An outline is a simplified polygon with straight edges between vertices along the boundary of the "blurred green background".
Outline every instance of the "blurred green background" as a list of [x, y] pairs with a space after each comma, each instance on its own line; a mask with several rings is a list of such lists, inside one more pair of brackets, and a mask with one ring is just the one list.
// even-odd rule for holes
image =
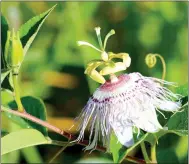
[[[124, 72], [139, 72], [146, 76], [151, 76], [161, 78], [162, 72], [162, 66], [159, 58], [155, 67], [149, 70], [144, 61], [146, 54], [151, 53], [158, 53], [162, 55], [166, 62], [167, 69], [166, 80], [176, 82], [180, 85], [186, 84], [188, 80], [188, 2], [1, 2], [1, 12], [8, 20], [10, 27], [17, 29], [30, 18], [43, 12], [57, 3], [57, 6], [47, 19], [42, 27], [28, 52], [21, 69], [20, 79], [22, 96], [30, 95], [39, 97], [44, 100], [47, 110], [48, 118], [49, 122], [67, 131], [73, 123], [73, 119], [78, 115], [90, 96], [99, 85], [84, 75], [84, 70], [87, 62], [100, 57], [99, 52], [87, 47], [78, 47], [75, 41], [84, 40], [98, 46], [96, 35], [94, 29], [97, 25], [101, 27], [102, 38], [113, 28], [117, 33], [109, 39], [107, 46], [107, 51], [111, 51], [116, 53], [123, 52], [129, 53], [132, 59], [132, 65]], [[94, 152], [90, 154], [82, 151], [83, 146], [76, 146], [68, 148], [56, 160], [57, 162], [66, 163], [70, 163], [93, 156], [92, 161], [99, 160], [106, 162], [112, 158], [107, 154], [103, 154], [98, 152]], [[15, 152], [3, 159], [6, 160], [14, 159], [21, 162], [25, 162], [29, 160], [48, 161], [59, 148], [54, 146], [39, 146], [33, 154], [33, 157], [27, 158], [27, 153], [22, 152], [20, 157], [19, 152]], [[4, 92], [2, 95], [4, 103], [10, 99]], [[49, 135], [57, 139], [62, 140], [62, 138], [53, 133]], [[32, 155], [33, 150], [27, 150]], [[71, 132], [76, 133], [75, 128]]]

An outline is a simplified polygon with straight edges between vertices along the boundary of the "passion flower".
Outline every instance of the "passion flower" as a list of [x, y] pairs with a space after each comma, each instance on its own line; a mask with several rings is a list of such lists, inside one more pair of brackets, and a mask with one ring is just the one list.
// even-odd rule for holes
[[[85, 130], [88, 127], [90, 131], [89, 140], [89, 145], [85, 148], [86, 150], [95, 149], [97, 145], [97, 141], [101, 140], [104, 146], [106, 146], [108, 151], [109, 149], [110, 138], [113, 131], [118, 139], [120, 143], [128, 147], [134, 145], [133, 134], [133, 127], [152, 133], [159, 131], [162, 127], [158, 121], [156, 111], [162, 114], [160, 110], [173, 112], [178, 110], [180, 106], [180, 103], [174, 101], [180, 98], [181, 95], [175, 94], [165, 87], [167, 85], [173, 85], [173, 83], [151, 77], [146, 77], [137, 72], [135, 73], [123, 74], [117, 77], [110, 70], [116, 67], [108, 65], [107, 67], [103, 68], [103, 70], [108, 70], [105, 72], [109, 72], [110, 79], [104, 82], [93, 94], [89, 99], [86, 105], [78, 118], [77, 118], [80, 122], [78, 129], [80, 133], [76, 141], [79, 141], [83, 139]], [[130, 57], [122, 63], [127, 67], [130, 65]], [[107, 61], [111, 59], [108, 55]], [[103, 75], [105, 74], [100, 72], [99, 74]], [[109, 73], [105, 73], [106, 75]]]

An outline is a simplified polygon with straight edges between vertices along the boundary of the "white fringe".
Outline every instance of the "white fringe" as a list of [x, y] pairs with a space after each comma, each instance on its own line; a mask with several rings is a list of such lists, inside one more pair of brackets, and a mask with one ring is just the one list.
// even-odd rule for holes
[[[164, 104], [171, 103], [174, 109], [168, 111], [177, 111], [181, 107], [173, 101], [181, 99], [181, 95], [175, 94], [162, 85], [175, 86], [175, 83], [169, 82], [155, 78], [142, 76], [140, 73], [130, 73], [132, 74], [121, 75], [124, 76], [129, 76], [130, 78], [129, 80], [120, 86], [111, 91], [107, 90], [102, 90], [99, 88], [94, 92], [93, 97], [88, 100], [87, 104], [84, 108], [80, 115], [77, 119], [81, 122], [78, 128], [80, 132], [79, 136], [74, 142], [81, 141], [84, 137], [84, 132], [88, 124], [90, 130], [89, 141], [89, 145], [84, 150], [93, 150], [96, 148], [98, 139], [102, 141], [103, 146], [105, 146], [109, 149], [110, 138], [112, 130], [111, 123], [118, 120], [120, 121], [120, 128], [127, 126], [135, 126], [132, 120], [138, 119], [141, 115], [137, 114], [146, 110], [156, 110], [165, 117], [163, 113], [158, 110], [167, 110]], [[140, 130], [137, 126], [138, 130], [137, 138], [140, 134]], [[110, 101], [105, 101], [106, 99], [110, 99]], [[99, 101], [95, 103], [95, 99]], [[162, 108], [158, 108], [161, 106]]]

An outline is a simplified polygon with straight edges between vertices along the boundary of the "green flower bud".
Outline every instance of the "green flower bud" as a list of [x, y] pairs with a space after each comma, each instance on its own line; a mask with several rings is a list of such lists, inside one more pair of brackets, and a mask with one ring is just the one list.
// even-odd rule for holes
[[8, 67], [19, 67], [21, 64], [23, 60], [24, 56], [24, 54], [22, 44], [19, 37], [19, 32], [16, 32], [16, 34], [13, 28], [12, 32], [8, 31], [7, 36], [7, 40], [5, 46], [5, 60]]

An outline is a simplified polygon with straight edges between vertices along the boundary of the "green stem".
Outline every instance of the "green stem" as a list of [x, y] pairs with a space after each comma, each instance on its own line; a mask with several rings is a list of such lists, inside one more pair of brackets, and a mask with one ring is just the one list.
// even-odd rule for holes
[[151, 162], [148, 156], [144, 142], [142, 142], [140, 143], [141, 147], [141, 148], [143, 155], [144, 158], [146, 163], [151, 163]]
[[[47, 122], [40, 119], [29, 114], [25, 112], [21, 113], [21, 112], [6, 108], [7, 107], [1, 106], [1, 112], [5, 112], [10, 113], [17, 116], [21, 117], [36, 123], [49, 129], [56, 133], [61, 135], [72, 141], [76, 139], [76, 137], [71, 134], [64, 131], [52, 125]], [[141, 160], [135, 157], [127, 156], [126, 159], [129, 160], [135, 160], [137, 163], [142, 164], [144, 163], [144, 160]], [[49, 144], [57, 145], [61, 146], [65, 146], [65, 143], [60, 141], [51, 141], [53, 142], [49, 142]], [[79, 141], [76, 143], [84, 146], [87, 146], [89, 143], [89, 141], [85, 140], [81, 140], [83, 141]], [[106, 152], [106, 148], [99, 145], [97, 145], [96, 148], [96, 150], [98, 150], [102, 152]], [[73, 142], [74, 143], [69, 143], [71, 144], [66, 146], [72, 146], [72, 144], [77, 144]]]
[[166, 79], [165, 78], [166, 72], [166, 64], [164, 59], [161, 55], [157, 54], [154, 55], [157, 57], [159, 57], [162, 63], [163, 69], [162, 80]]
[[20, 93], [18, 81], [18, 75], [17, 71], [13, 71], [11, 74], [13, 82], [14, 90], [14, 95], [16, 103], [17, 103], [19, 113], [20, 112], [24, 112], [24, 109], [21, 102], [20, 97]]
[[153, 163], [157, 163], [156, 154], [156, 143], [153, 143], [155, 144], [151, 146], [151, 159]]
[[69, 146], [69, 140], [66, 145], [63, 147], [56, 153], [55, 154], [49, 161], [48, 163], [52, 163], [65, 149]]

